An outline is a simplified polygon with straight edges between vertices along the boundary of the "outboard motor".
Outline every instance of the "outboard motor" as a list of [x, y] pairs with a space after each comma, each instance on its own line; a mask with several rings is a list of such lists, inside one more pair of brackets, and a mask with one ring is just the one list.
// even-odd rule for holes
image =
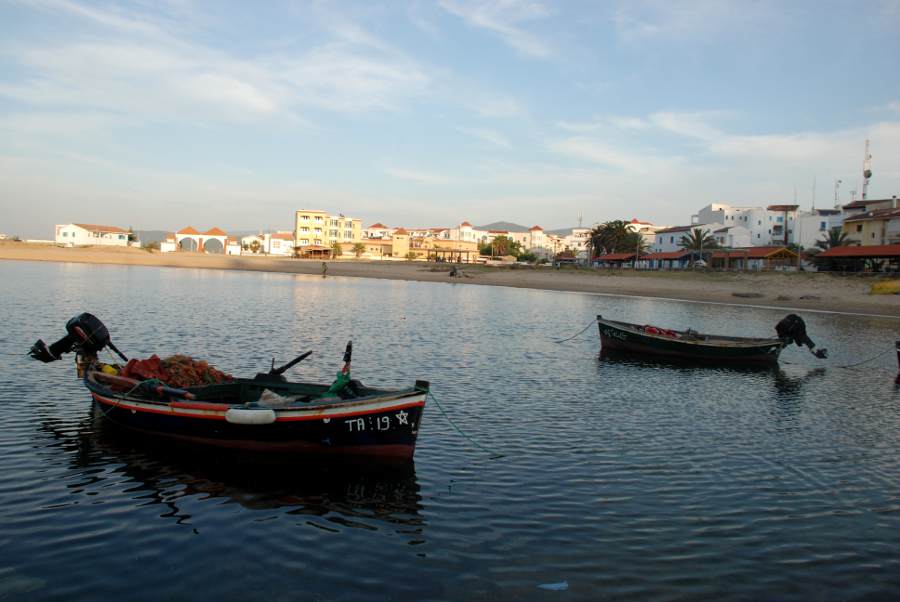
[[794, 314], [789, 314], [775, 326], [778, 337], [787, 345], [794, 343], [799, 346], [807, 346], [812, 353], [817, 357], [822, 359], [827, 358], [827, 349], [823, 349], [815, 350], [816, 344], [807, 336], [805, 323], [802, 318]]
[[97, 353], [107, 346], [127, 362], [128, 360], [115, 346], [111, 341], [106, 326], [97, 318], [89, 313], [83, 313], [69, 320], [66, 325], [67, 335], [49, 346], [40, 338], [31, 348], [29, 354], [32, 358], [48, 363], [61, 359], [62, 354], [75, 350], [79, 356], [96, 357]]

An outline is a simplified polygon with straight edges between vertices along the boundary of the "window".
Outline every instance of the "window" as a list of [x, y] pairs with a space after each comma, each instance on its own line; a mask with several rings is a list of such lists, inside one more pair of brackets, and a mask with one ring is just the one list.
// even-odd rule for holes
[[309, 239], [301, 239], [300, 242], [303, 245], [308, 245], [309, 243]]
[[819, 229], [821, 231], [826, 231], [827, 227], [827, 223], [825, 222], [820, 222]]
[[323, 221], [323, 220], [322, 216], [315, 216], [315, 221], [319, 222]]
[[305, 221], [309, 221], [310, 217], [309, 215], [302, 215], [301, 218], [301, 220]]
[[670, 236], [670, 244], [674, 244], [674, 236]]
[[338, 230], [334, 229], [331, 229], [329, 232], [330, 236], [333, 237], [337, 237], [338, 233]]
[[62, 236], [64, 237], [68, 237], [68, 232], [62, 232]]
[[317, 234], [321, 234], [322, 232], [322, 228], [317, 227], [316, 229], [315, 227], [315, 233]]
[[761, 220], [758, 220], [758, 225], [761, 225], [762, 221], [761, 223]]
[[303, 232], [309, 232], [309, 227], [302, 227], [301, 230]]
[[783, 223], [784, 219], [783, 216], [779, 216], [776, 218], [776, 222], [779, 223]]
[[122, 234], [121, 234], [118, 236], [119, 240], [125, 240], [126, 238], [126, 236]]
[[861, 232], [862, 230], [862, 224], [857, 224], [856, 227], [856, 232]]

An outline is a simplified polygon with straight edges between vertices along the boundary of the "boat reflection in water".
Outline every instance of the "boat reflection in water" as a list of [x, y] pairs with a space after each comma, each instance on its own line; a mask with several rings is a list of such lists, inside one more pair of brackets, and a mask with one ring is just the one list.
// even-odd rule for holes
[[92, 484], [89, 488], [116, 486], [124, 492], [141, 492], [141, 505], [158, 503], [169, 508], [160, 516], [182, 522], [191, 517], [179, 507], [179, 499], [191, 497], [192, 512], [196, 514], [197, 500], [208, 503], [211, 511], [223, 501], [235, 502], [250, 510], [276, 510], [284, 514], [322, 517], [313, 525], [327, 530], [358, 527], [370, 530], [388, 528], [402, 534], [411, 543], [421, 543], [425, 523], [420, 514], [422, 504], [413, 460], [394, 459], [357, 461], [312, 459], [308, 463], [294, 457], [292, 463], [273, 462], [270, 455], [250, 456], [245, 453], [213, 451], [185, 445], [176, 446], [153, 437], [137, 437], [110, 426], [94, 407], [91, 416], [80, 424], [73, 469], [83, 473], [85, 468], [107, 468], [105, 483]]

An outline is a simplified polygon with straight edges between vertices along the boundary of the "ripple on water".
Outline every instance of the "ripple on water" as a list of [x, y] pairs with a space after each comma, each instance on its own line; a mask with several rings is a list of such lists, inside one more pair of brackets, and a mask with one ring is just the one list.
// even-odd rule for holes
[[[507, 289], [270, 274], [8, 262], [0, 264], [0, 307], [17, 328], [0, 339], [7, 360], [0, 368], [0, 598], [98, 598], [519, 599], [564, 595], [574, 599], [625, 598], [839, 599], [900, 596], [900, 459], [900, 408], [893, 359], [886, 356], [861, 370], [836, 369], [900, 338], [897, 320], [805, 315], [817, 342], [832, 349], [834, 361], [823, 364], [791, 347], [780, 369], [753, 371], [600, 360], [595, 331], [558, 345], [600, 313], [625, 320], [740, 335], [770, 332], [780, 311]], [[324, 464], [307, 461], [264, 467], [122, 435], [95, 417], [68, 361], [43, 367], [16, 356], [37, 339], [60, 336], [66, 319], [85, 309], [102, 317], [125, 352], [135, 356], [184, 352], [204, 357], [224, 370], [246, 374], [310, 348], [316, 353], [292, 372], [297, 379], [331, 379], [347, 339], [355, 340], [354, 375], [373, 385], [394, 386], [427, 377], [441, 405], [468, 437], [506, 456], [494, 460], [457, 433], [432, 401], [426, 409], [415, 462], [399, 465]], [[569, 589], [557, 594], [537, 587], [565, 581]]]

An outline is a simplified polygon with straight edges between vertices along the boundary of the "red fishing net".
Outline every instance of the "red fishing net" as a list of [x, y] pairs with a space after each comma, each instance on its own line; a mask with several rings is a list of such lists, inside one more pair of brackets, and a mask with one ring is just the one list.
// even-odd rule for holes
[[181, 388], [203, 385], [223, 383], [232, 381], [233, 377], [211, 366], [205, 361], [199, 361], [184, 355], [176, 355], [163, 359], [154, 354], [149, 358], [141, 360], [133, 359], [128, 362], [121, 372], [121, 376], [142, 380], [157, 379], [172, 387]]

